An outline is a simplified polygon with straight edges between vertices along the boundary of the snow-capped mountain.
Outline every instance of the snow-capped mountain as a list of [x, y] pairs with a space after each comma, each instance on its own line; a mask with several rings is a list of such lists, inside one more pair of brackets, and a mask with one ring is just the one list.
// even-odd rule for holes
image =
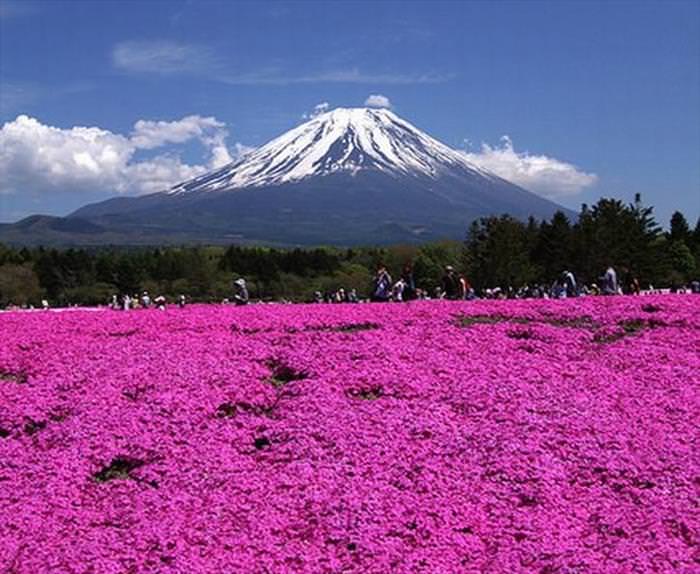
[[[16, 237], [56, 237], [55, 242], [106, 243], [219, 242], [255, 242], [289, 244], [337, 244], [342, 245], [423, 241], [441, 238], [462, 238], [470, 222], [477, 217], [507, 213], [516, 217], [549, 217], [561, 207], [469, 163], [461, 153], [441, 143], [387, 109], [339, 108], [314, 117], [227, 166], [161, 192], [141, 197], [118, 197], [78, 209], [65, 222], [41, 219], [23, 227], [18, 223], [11, 229], [0, 230], [0, 241], [4, 236], [17, 243]], [[81, 229], [67, 238], [63, 230]]]
[[278, 185], [339, 172], [354, 174], [362, 170], [374, 170], [394, 176], [400, 176], [437, 178], [451, 171], [465, 171], [486, 177], [493, 176], [469, 163], [462, 154], [434, 139], [387, 109], [359, 108], [339, 108], [319, 115], [289, 131], [239, 160], [214, 172], [174, 187], [169, 193], [176, 194], [185, 192], [214, 191]]

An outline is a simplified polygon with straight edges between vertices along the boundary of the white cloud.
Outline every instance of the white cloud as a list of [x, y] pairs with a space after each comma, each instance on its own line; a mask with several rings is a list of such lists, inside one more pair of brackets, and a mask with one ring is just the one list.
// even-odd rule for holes
[[118, 43], [112, 51], [112, 59], [114, 66], [125, 71], [162, 74], [162, 75], [183, 73], [192, 74], [208, 74], [217, 68], [217, 59], [208, 47], [163, 40], [155, 41], [129, 41]]
[[318, 104], [314, 107], [313, 113], [314, 115], [318, 115], [326, 112], [329, 110], [330, 106], [329, 102], [325, 101]]
[[150, 149], [163, 146], [168, 143], [182, 143], [196, 137], [201, 139], [209, 128], [216, 130], [223, 129], [225, 125], [212, 117], [203, 117], [196, 115], [191, 115], [178, 120], [169, 122], [165, 121], [138, 120], [135, 124], [130, 138], [136, 147]]
[[479, 152], [463, 151], [465, 157], [472, 163], [522, 187], [550, 199], [555, 199], [575, 195], [596, 183], [598, 178], [595, 174], [583, 172], [572, 164], [544, 155], [533, 155], [526, 152], [516, 152], [509, 136], [502, 136], [500, 146], [493, 146], [483, 143]]
[[142, 120], [137, 121], [131, 135], [130, 140], [137, 149], [151, 149], [161, 147], [167, 144], [180, 144], [196, 138], [211, 152], [212, 158], [210, 162], [211, 167], [216, 168], [231, 162], [232, 158], [225, 143], [228, 133], [224, 124], [213, 117], [204, 117], [196, 115], [190, 115], [174, 122]]
[[322, 103], [316, 104], [311, 112], [305, 113], [302, 115], [302, 119], [307, 120], [315, 117], [326, 112], [330, 109], [330, 105], [328, 101], [323, 101]]
[[[46, 125], [34, 118], [21, 114], [13, 121], [5, 123], [0, 130], [0, 194], [25, 193], [33, 195], [55, 192], [101, 192], [105, 194], [146, 193], [165, 190], [178, 183], [230, 162], [232, 155], [226, 145], [227, 132], [224, 124], [213, 117], [190, 116], [171, 122], [141, 120], [135, 123], [132, 133], [124, 135], [96, 127], [75, 127], [64, 129]], [[185, 163], [171, 146], [194, 140], [199, 140], [206, 150], [206, 161], [192, 165]], [[139, 150], [154, 150], [169, 146], [151, 158], [139, 159], [135, 156]], [[234, 148], [234, 155], [240, 153], [244, 146], [237, 144]]]
[[388, 97], [380, 94], [372, 94], [367, 97], [364, 103], [365, 106], [377, 108], [386, 108], [391, 109], [392, 105]]
[[208, 171], [207, 167], [200, 165], [190, 165], [183, 163], [177, 156], [159, 155], [151, 160], [131, 163], [125, 168], [126, 181], [136, 183], [139, 193], [152, 193], [166, 190], [176, 184], [196, 177]]

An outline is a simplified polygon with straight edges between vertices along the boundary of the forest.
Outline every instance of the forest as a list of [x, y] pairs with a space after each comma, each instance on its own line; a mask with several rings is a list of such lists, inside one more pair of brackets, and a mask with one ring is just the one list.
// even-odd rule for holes
[[61, 249], [12, 247], [0, 244], [0, 308], [12, 305], [38, 305], [44, 298], [53, 306], [106, 304], [113, 294], [136, 294], [145, 290], [172, 300], [184, 294], [192, 301], [220, 301], [230, 296], [234, 278], [243, 277], [248, 281], [251, 297], [262, 300], [311, 301], [315, 292], [356, 289], [359, 296], [367, 296], [376, 267], [383, 264], [396, 279], [406, 264], [412, 265], [416, 285], [430, 291], [439, 283], [446, 265], [452, 265], [479, 292], [485, 288], [549, 284], [565, 270], [573, 271], [580, 284], [595, 282], [610, 264], [616, 267], [623, 286], [636, 277], [643, 287], [679, 287], [700, 277], [700, 218], [692, 228], [682, 213], [675, 211], [665, 231], [655, 219], [652, 207], [645, 206], [638, 195], [630, 205], [616, 199], [602, 199], [592, 206], [583, 205], [574, 221], [561, 211], [546, 221], [521, 221], [506, 215], [475, 220], [465, 231], [464, 241], [444, 241], [418, 245], [396, 245], [387, 247], [284, 249], [263, 247], [215, 246]]

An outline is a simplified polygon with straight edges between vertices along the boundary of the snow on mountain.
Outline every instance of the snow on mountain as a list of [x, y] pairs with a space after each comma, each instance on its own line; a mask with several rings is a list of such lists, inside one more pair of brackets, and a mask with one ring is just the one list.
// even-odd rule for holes
[[434, 139], [387, 109], [355, 108], [339, 108], [318, 115], [223, 168], [173, 187], [168, 194], [179, 194], [200, 191], [214, 191], [278, 185], [301, 180], [313, 176], [321, 176], [339, 172], [356, 173], [361, 170], [377, 170], [396, 177], [403, 176], [436, 178], [445, 174], [460, 175], [470, 174], [490, 178], [495, 176], [469, 163], [462, 154]]

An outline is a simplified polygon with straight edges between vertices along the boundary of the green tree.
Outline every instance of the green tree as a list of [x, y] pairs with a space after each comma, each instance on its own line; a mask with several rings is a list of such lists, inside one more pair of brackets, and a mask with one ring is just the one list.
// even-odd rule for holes
[[141, 284], [144, 274], [144, 270], [140, 268], [136, 260], [125, 253], [116, 263], [115, 268], [115, 283], [118, 288], [120, 293], [129, 294], [134, 294], [140, 292]]
[[464, 261], [468, 268], [468, 276], [472, 284], [479, 289], [499, 286], [503, 288], [511, 286], [515, 287], [529, 283], [536, 277], [536, 270], [531, 260], [531, 237], [525, 224], [507, 215], [499, 217], [484, 218], [471, 225], [464, 247]]
[[692, 242], [692, 237], [688, 223], [683, 214], [678, 211], [674, 211], [670, 220], [670, 225], [669, 238], [673, 241], [682, 241], [687, 245]]
[[668, 265], [671, 271], [671, 275], [664, 278], [668, 283], [677, 285], [686, 283], [694, 278], [696, 270], [696, 263], [692, 253], [683, 240], [671, 240], [668, 244], [667, 251]]
[[658, 273], [657, 266], [661, 254], [657, 248], [660, 229], [653, 216], [653, 208], [643, 206], [641, 199], [637, 194], [634, 204], [626, 205], [619, 200], [603, 198], [591, 209], [583, 205], [578, 221], [573, 228], [572, 242], [574, 269], [584, 281], [595, 281], [608, 265], [613, 265], [618, 268], [618, 273], [626, 284], [628, 277], [638, 277], [642, 283], [656, 281]]
[[696, 270], [700, 272], [700, 216], [697, 221], [694, 229], [691, 236], [690, 241], [689, 247], [694, 256], [696, 264]]
[[6, 263], [0, 267], [0, 307], [4, 307], [10, 304], [20, 305], [35, 304], [39, 303], [43, 294], [37, 275], [29, 264], [20, 265], [13, 263]]
[[565, 269], [573, 269], [573, 254], [572, 229], [570, 221], [563, 212], [557, 211], [552, 218], [551, 222], [544, 221], [539, 227], [533, 252], [533, 263], [538, 267], [538, 278], [543, 281], [549, 282], [560, 275]]

